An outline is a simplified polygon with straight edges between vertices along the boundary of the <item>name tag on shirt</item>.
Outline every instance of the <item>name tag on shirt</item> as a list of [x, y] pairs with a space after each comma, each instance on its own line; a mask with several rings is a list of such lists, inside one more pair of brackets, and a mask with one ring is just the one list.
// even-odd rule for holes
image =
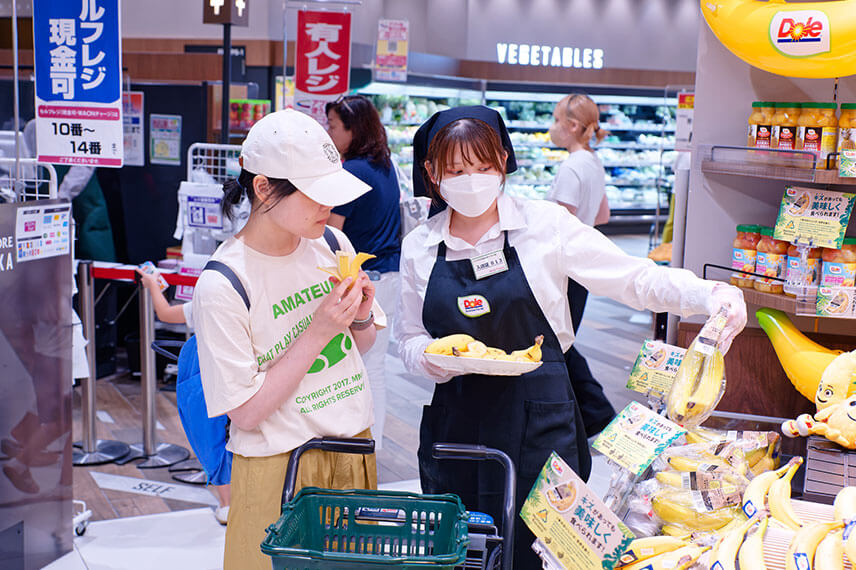
[[479, 280], [508, 270], [508, 265], [503, 250], [499, 250], [471, 258], [471, 262], [473, 267], [475, 278]]

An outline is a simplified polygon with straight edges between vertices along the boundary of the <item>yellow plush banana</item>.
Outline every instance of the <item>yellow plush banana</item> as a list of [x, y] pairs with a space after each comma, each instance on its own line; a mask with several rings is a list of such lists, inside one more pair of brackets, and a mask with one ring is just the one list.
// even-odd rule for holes
[[360, 252], [354, 255], [342, 250], [336, 250], [337, 267], [318, 268], [336, 277], [342, 282], [349, 277], [356, 279], [363, 263], [368, 260], [377, 257], [374, 255]]
[[[743, 513], [750, 518], [754, 517], [761, 511], [765, 509], [765, 500], [772, 484], [775, 482], [791, 468], [792, 464], [801, 465], [804, 460], [800, 457], [795, 457], [787, 464], [776, 471], [769, 471], [758, 475], [750, 481], [744, 492], [742, 506]], [[788, 487], [788, 501], [790, 496]]]
[[694, 564], [698, 559], [709, 547], [705, 547], [692, 544], [664, 553], [645, 560], [633, 563], [622, 567], [621, 570], [639, 570], [651, 568], [649, 570], [685, 570]]
[[843, 570], [844, 564], [843, 530], [835, 530], [827, 534], [821, 541], [817, 547], [814, 557], [813, 570]]
[[453, 349], [462, 350], [466, 350], [467, 345], [475, 341], [472, 336], [465, 334], [453, 334], [438, 339], [434, 341], [426, 347], [425, 352], [430, 354], [447, 355], [453, 355]]
[[756, 522], [750, 519], [745, 522], [725, 535], [718, 547], [716, 556], [711, 567], [717, 570], [735, 570], [735, 563], [746, 532]]
[[791, 480], [802, 462], [789, 463], [787, 470], [783, 476], [773, 481], [770, 486], [767, 497], [771, 515], [778, 522], [793, 530], [799, 530], [803, 523], [794, 511], [791, 501]]
[[740, 548], [738, 555], [738, 561], [741, 569], [756, 570], [768, 570], [764, 561], [763, 546], [763, 538], [769, 521], [769, 517], [764, 517], [759, 525], [752, 534], [747, 537]]
[[651, 558], [657, 555], [676, 550], [679, 548], [687, 545], [687, 541], [671, 536], [654, 536], [634, 539], [628, 546], [626, 551], [620, 556], [619, 563], [625, 565]]
[[856, 11], [856, 0], [844, 0], [837, 2], [813, 2], [789, 4], [781, 0], [758, 1], [754, 0], [701, 0], [701, 12], [716, 37], [735, 55], [751, 65], [775, 74], [792, 77], [819, 78], [842, 77], [856, 73], [856, 23], [852, 16]]
[[856, 486], [848, 486], [841, 489], [837, 494], [833, 504], [834, 508], [834, 519], [840, 522], [846, 523], [852, 520], [856, 517]]
[[847, 399], [856, 391], [856, 351], [840, 354], [829, 363], [822, 373], [815, 396], [815, 403], [818, 411]]
[[514, 351], [509, 355], [517, 360], [535, 362], [541, 361], [542, 355], [541, 346], [544, 340], [544, 335], [539, 335], [533, 340], [535, 340], [534, 344], [526, 349]]
[[797, 530], [789, 545], [785, 558], [785, 570], [811, 570], [817, 548], [826, 535], [842, 526], [840, 522], [816, 522], [807, 525]]

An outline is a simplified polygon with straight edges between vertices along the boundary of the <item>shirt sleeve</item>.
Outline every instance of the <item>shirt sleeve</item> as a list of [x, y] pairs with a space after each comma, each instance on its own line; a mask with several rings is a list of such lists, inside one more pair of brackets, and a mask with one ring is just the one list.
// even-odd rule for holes
[[[358, 179], [372, 187], [372, 181], [367, 171], [364, 171], [363, 164], [359, 161], [348, 160], [343, 164], [343, 168]], [[355, 208], [361, 196], [350, 202], [333, 208], [332, 213], [348, 218], [352, 215]]]
[[420, 291], [415, 269], [416, 261], [412, 255], [408, 255], [403, 248], [401, 266], [401, 290], [398, 304], [395, 311], [396, 324], [393, 328], [394, 339], [397, 345], [400, 356], [407, 370], [411, 373], [426, 376], [439, 383], [445, 382], [451, 379], [453, 375], [429, 363], [425, 356], [425, 349], [434, 340], [424, 327], [422, 320], [422, 316], [424, 301], [423, 295]]
[[70, 168], [62, 181], [58, 190], [58, 197], [71, 200], [80, 194], [89, 182], [94, 173], [94, 168], [85, 166], [75, 165]]
[[239, 295], [225, 277], [212, 271], [202, 273], [193, 296], [193, 311], [196, 327], [200, 371], [209, 417], [216, 417], [237, 408], [251, 398], [263, 385], [267, 373], [260, 370], [254, 354], [248, 311]]
[[650, 259], [628, 255], [599, 231], [582, 223], [565, 210], [558, 210], [558, 262], [562, 271], [594, 294], [607, 296], [638, 310], [647, 309], [656, 312], [671, 312], [686, 317], [710, 312], [710, 298], [715, 282], [701, 279], [689, 270], [658, 266]]
[[194, 329], [192, 310], [192, 302], [186, 302], [181, 306], [185, 318], [185, 322], [186, 326], [190, 329]]
[[571, 168], [565, 164], [561, 164], [557, 170], [548, 198], [552, 201], [569, 205], [576, 208], [580, 206], [581, 202], [582, 186], [580, 176]]

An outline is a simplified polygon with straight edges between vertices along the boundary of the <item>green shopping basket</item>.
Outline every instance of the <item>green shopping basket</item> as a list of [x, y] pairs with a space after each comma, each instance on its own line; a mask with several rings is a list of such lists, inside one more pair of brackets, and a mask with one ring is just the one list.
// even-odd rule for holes
[[323, 569], [354, 570], [374, 567], [392, 569], [453, 568], [464, 563], [468, 546], [467, 517], [463, 504], [455, 494], [429, 495], [391, 491], [349, 490], [340, 491], [310, 487], [304, 488], [292, 499], [300, 454], [309, 449], [316, 448], [349, 453], [372, 453], [374, 446], [373, 440], [318, 438], [310, 441], [292, 452], [284, 483], [282, 513], [279, 519], [267, 528], [267, 536], [261, 544], [262, 552], [271, 557], [273, 570]]

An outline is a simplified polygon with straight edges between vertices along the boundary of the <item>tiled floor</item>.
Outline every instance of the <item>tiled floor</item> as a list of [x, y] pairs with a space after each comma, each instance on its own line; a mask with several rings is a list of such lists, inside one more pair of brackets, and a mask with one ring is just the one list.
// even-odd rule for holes
[[[95, 569], [170, 570], [174, 568], [220, 569], [224, 531], [217, 522], [209, 505], [217, 502], [200, 487], [186, 487], [173, 481], [166, 469], [139, 470], [132, 463], [122, 466], [113, 464], [75, 469], [74, 497], [85, 500], [94, 513], [85, 535], [75, 539], [75, 551], [47, 567], [52, 570]], [[632, 399], [640, 399], [624, 388], [628, 373], [643, 339], [651, 334], [651, 317], [602, 297], [590, 297], [577, 345], [615, 407], [620, 410]], [[433, 387], [431, 381], [408, 374], [397, 357], [392, 354], [388, 361], [388, 411], [383, 448], [378, 453], [379, 480], [382, 488], [419, 491], [416, 455], [421, 407], [430, 400]], [[139, 383], [127, 377], [118, 377], [109, 382], [98, 381], [99, 437], [135, 442], [140, 439], [140, 406]], [[162, 429], [157, 430], [159, 440], [188, 446], [176, 417], [174, 393], [160, 391], [158, 395], [158, 416]], [[128, 478], [166, 483], [176, 488], [171, 498], [119, 490]], [[589, 486], [602, 496], [608, 487], [610, 471], [603, 456], [595, 456]], [[613, 241], [633, 255], [644, 255], [647, 250], [647, 236], [614, 236]], [[80, 434], [79, 394], [75, 403], [75, 433]]]

